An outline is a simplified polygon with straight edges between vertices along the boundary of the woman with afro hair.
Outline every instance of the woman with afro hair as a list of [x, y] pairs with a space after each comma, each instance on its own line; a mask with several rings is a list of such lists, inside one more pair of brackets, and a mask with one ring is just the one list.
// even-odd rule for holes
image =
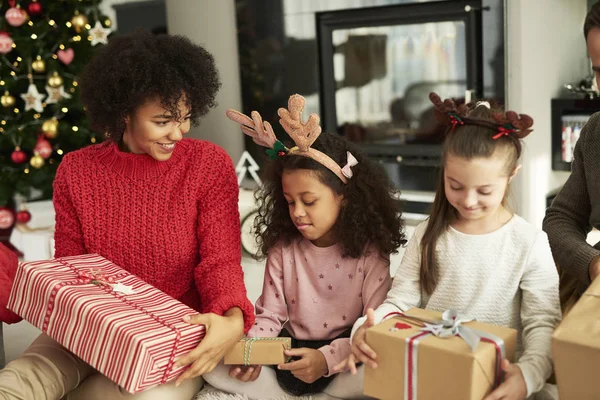
[[97, 253], [196, 310], [198, 314], [185, 318], [189, 323], [205, 325], [208, 333], [198, 347], [176, 362], [176, 366], [188, 366], [187, 370], [176, 381], [133, 395], [127, 393], [53, 340], [43, 334], [17, 359], [0, 372], [0, 399], [175, 399], [190, 400], [203, 385], [202, 374], [212, 370], [226, 353], [254, 323], [254, 310], [246, 295], [242, 272], [237, 177], [231, 160], [224, 150], [209, 142], [183, 137], [214, 104], [220, 84], [213, 57], [203, 48], [180, 36], [154, 35], [142, 31], [112, 39], [88, 65], [81, 79], [81, 97], [94, 130], [107, 133], [108, 141], [67, 154], [59, 167], [54, 183], [54, 204], [56, 212], [55, 257]]

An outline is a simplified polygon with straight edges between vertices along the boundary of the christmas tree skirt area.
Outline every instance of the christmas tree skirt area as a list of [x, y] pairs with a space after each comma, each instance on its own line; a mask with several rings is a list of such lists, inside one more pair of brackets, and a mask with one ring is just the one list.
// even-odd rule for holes
[[[249, 400], [247, 396], [243, 395], [233, 394], [223, 392], [207, 384], [206, 384], [204, 388], [197, 394], [194, 400]], [[297, 397], [293, 396], [288, 396], [284, 398], [279, 398], [273, 400], [336, 400], [337, 398], [332, 397], [325, 394], [317, 394], [319, 395]], [[266, 393], [264, 399], [273, 399], [273, 398], [268, 396]]]

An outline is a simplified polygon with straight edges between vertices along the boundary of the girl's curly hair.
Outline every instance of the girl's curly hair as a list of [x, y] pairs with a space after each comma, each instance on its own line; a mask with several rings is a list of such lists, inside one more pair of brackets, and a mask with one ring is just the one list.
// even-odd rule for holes
[[329, 187], [337, 194], [343, 195], [344, 199], [338, 219], [333, 229], [342, 247], [343, 257], [357, 258], [364, 254], [367, 245], [374, 245], [381, 255], [389, 255], [396, 252], [398, 247], [405, 244], [404, 225], [398, 191], [392, 185], [382, 168], [370, 160], [343, 138], [333, 134], [322, 133], [311, 147], [326, 154], [340, 165], [346, 165], [347, 151], [352, 152], [359, 164], [352, 167], [353, 175], [346, 185], [332, 172], [321, 164], [310, 158], [297, 155], [287, 155], [267, 162], [263, 171], [263, 185], [256, 191], [255, 196], [259, 209], [254, 223], [257, 239], [260, 246], [258, 257], [265, 257], [270, 249], [277, 243], [281, 241], [286, 244], [301, 236], [289, 215], [288, 204], [283, 194], [282, 177], [284, 170], [292, 170], [303, 169], [315, 171], [321, 182]]
[[92, 129], [107, 134], [113, 141], [120, 142], [125, 128], [125, 118], [150, 99], [159, 99], [164, 107], [174, 118], [179, 119], [178, 104], [183, 97], [191, 111], [191, 123], [196, 125], [199, 118], [207, 113], [215, 104], [215, 96], [221, 85], [213, 56], [200, 46], [192, 43], [189, 39], [178, 35], [155, 35], [141, 30], [131, 34], [113, 37], [98, 53], [86, 67], [81, 78], [81, 101], [86, 108]]

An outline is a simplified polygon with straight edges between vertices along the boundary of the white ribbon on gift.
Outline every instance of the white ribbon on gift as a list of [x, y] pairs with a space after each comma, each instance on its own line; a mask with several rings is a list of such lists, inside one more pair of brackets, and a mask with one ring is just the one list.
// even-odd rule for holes
[[443, 338], [447, 338], [457, 336], [461, 337], [471, 348], [472, 351], [474, 352], [481, 339], [479, 332], [461, 324], [473, 321], [475, 319], [459, 314], [456, 310], [450, 309], [442, 313], [442, 320], [435, 324], [431, 324], [425, 323], [425, 327], [421, 328], [421, 331], [429, 332], [438, 337]]

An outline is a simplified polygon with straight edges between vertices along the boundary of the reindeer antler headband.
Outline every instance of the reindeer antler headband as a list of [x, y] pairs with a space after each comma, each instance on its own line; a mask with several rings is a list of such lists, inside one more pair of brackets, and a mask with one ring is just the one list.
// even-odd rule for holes
[[341, 168], [333, 159], [322, 152], [310, 147], [321, 133], [320, 118], [314, 113], [310, 115], [307, 122], [302, 122], [302, 114], [305, 104], [305, 100], [303, 96], [296, 94], [290, 97], [288, 101], [288, 109], [282, 108], [278, 110], [281, 125], [297, 146], [288, 149], [277, 139], [269, 122], [263, 121], [259, 113], [255, 111], [251, 111], [251, 118], [235, 110], [229, 109], [225, 112], [229, 119], [240, 124], [242, 132], [251, 137], [256, 144], [267, 148], [267, 153], [273, 159], [290, 154], [312, 158], [330, 170], [346, 184], [353, 174], [351, 168], [358, 163], [354, 156], [347, 151], [347, 164]]
[[466, 124], [484, 126], [497, 131], [492, 139], [498, 139], [503, 136], [507, 136], [512, 135], [518, 139], [522, 139], [532, 132], [533, 119], [529, 116], [525, 114], [518, 114], [513, 111], [508, 111], [504, 113], [492, 113], [493, 120], [471, 117], [468, 116], [468, 107], [463, 104], [457, 107], [453, 100], [449, 99], [442, 101], [437, 94], [432, 92], [429, 97], [436, 109], [439, 119], [443, 122], [451, 125], [451, 131], [453, 131], [457, 125], [464, 125]]

